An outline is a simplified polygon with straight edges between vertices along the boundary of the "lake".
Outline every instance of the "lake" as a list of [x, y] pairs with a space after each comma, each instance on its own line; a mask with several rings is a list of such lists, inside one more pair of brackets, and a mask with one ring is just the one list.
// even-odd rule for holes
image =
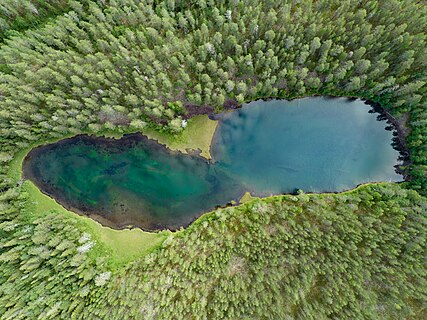
[[203, 213], [237, 200], [247, 191], [256, 196], [265, 196], [294, 192], [297, 188], [309, 192], [337, 192], [353, 188], [362, 182], [401, 181], [403, 177], [395, 172], [399, 154], [391, 145], [393, 132], [384, 129], [389, 125], [384, 121], [377, 121], [378, 114], [372, 112], [372, 107], [359, 100], [340, 98], [315, 97], [288, 101], [284, 100], [256, 101], [246, 104], [242, 108], [216, 115], [219, 124], [212, 143], [211, 152], [213, 160], [209, 162], [200, 156], [172, 152], [162, 145], [139, 134], [128, 135], [119, 140], [82, 135], [33, 149], [24, 160], [24, 177], [31, 180], [44, 192], [72, 211], [89, 216], [105, 225], [120, 228], [128, 226], [135, 226], [146, 230], [175, 229], [188, 225]]

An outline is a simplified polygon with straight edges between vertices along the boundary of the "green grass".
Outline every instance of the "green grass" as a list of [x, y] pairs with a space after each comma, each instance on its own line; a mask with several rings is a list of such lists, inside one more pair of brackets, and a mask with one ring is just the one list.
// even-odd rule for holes
[[189, 119], [187, 127], [182, 133], [175, 135], [160, 132], [153, 129], [149, 129], [143, 130], [143, 134], [151, 139], [156, 140], [161, 144], [165, 145], [172, 150], [180, 151], [187, 154], [187, 150], [200, 150], [200, 155], [207, 159], [211, 159], [210, 149], [213, 138], [218, 122], [213, 120], [209, 119], [207, 115], [200, 115]]
[[[188, 120], [187, 128], [180, 133], [175, 135], [165, 132], [160, 132], [151, 128], [144, 129], [141, 133], [149, 138], [157, 141], [172, 150], [188, 153], [188, 150], [200, 150], [200, 155], [207, 159], [211, 159], [210, 149], [214, 134], [219, 121], [210, 120], [207, 115], [199, 115]], [[25, 148], [22, 149], [16, 153], [12, 161], [10, 162], [8, 176], [16, 182], [21, 178], [22, 172], [22, 164], [25, 157], [31, 149], [41, 145], [57, 142], [57, 141], [75, 136], [77, 134], [71, 133], [58, 138], [57, 137], [38, 141]], [[124, 134], [131, 133], [135, 133], [135, 131], [123, 132], [114, 131], [114, 132], [106, 131], [95, 135], [111, 138], [120, 139]], [[82, 131], [81, 134], [95, 134], [92, 132], [86, 131]]]
[[27, 218], [31, 221], [44, 216], [55, 214], [61, 214], [77, 223], [82, 232], [88, 232], [97, 243], [89, 254], [91, 258], [95, 259], [100, 256], [108, 256], [110, 266], [114, 269], [145, 255], [160, 246], [170, 233], [169, 231], [165, 231], [157, 233], [146, 232], [140, 229], [131, 229], [115, 230], [104, 226], [88, 217], [80, 216], [64, 208], [53, 199], [41, 192], [32, 182], [27, 180], [22, 186], [24, 192], [26, 192], [29, 196], [23, 211], [27, 214]]
[[[88, 254], [93, 259], [100, 257], [108, 257], [108, 263], [113, 270], [117, 270], [121, 267], [159, 248], [167, 237], [172, 234], [169, 230], [155, 233], [144, 231], [138, 228], [117, 230], [104, 226], [88, 217], [82, 216], [66, 209], [50, 197], [44, 194], [30, 181], [25, 181], [22, 186], [23, 190], [28, 196], [22, 212], [30, 222], [40, 217], [55, 214], [60, 214], [77, 224], [82, 231], [91, 234], [92, 238], [97, 243]], [[189, 149], [201, 149], [201, 155], [209, 159], [211, 142], [218, 122], [210, 120], [207, 116], [197, 116], [189, 121], [187, 128], [180, 135], [173, 135], [156, 131], [152, 129], [144, 130], [143, 134], [165, 145], [170, 149], [185, 152]], [[22, 161], [31, 149], [39, 145], [53, 142], [74, 136], [73, 133], [60, 138], [52, 138], [37, 142], [19, 151], [10, 164], [8, 175], [15, 183], [22, 177]], [[186, 231], [190, 230], [206, 220], [215, 219], [213, 212], [208, 212], [199, 217], [190, 227], [173, 233], [177, 236], [183, 236]], [[291, 195], [276, 195], [262, 199], [265, 202], [275, 201], [281, 198], [296, 198]], [[248, 192], [240, 200], [240, 204], [258, 201], [257, 197], [252, 197]], [[125, 133], [115, 132], [103, 132], [102, 135], [109, 137], [120, 138]], [[333, 193], [309, 194], [306, 196], [327, 196]], [[361, 186], [341, 193], [351, 193], [357, 191]]]
[[242, 204], [250, 201], [254, 199], [258, 199], [258, 197], [254, 197], [249, 193], [251, 192], [245, 192], [245, 194], [240, 198], [239, 203]]
[[[25, 205], [22, 212], [26, 214], [26, 218], [31, 221], [44, 216], [54, 214], [61, 214], [75, 222], [83, 232], [88, 232], [97, 243], [89, 254], [93, 260], [100, 256], [108, 256], [110, 266], [115, 269], [143, 256], [158, 248], [171, 233], [169, 230], [155, 233], [144, 231], [138, 228], [117, 230], [104, 226], [88, 217], [82, 216], [66, 209], [50, 197], [42, 193], [32, 182], [27, 180], [23, 183], [22, 188], [28, 195]], [[159, 132], [152, 129], [143, 130], [142, 134], [146, 135], [171, 149], [185, 153], [189, 150], [200, 150], [200, 154], [207, 159], [211, 159], [210, 150], [211, 142], [217, 126], [217, 121], [210, 120], [206, 114], [189, 119], [187, 127], [182, 133], [175, 135]], [[58, 138], [54, 138], [38, 141], [18, 152], [10, 163], [8, 175], [15, 183], [22, 178], [22, 168], [23, 160], [30, 150], [40, 145], [54, 142], [74, 136], [76, 134], [68, 134]], [[102, 135], [106, 137], [112, 137], [117, 139], [130, 132], [103, 132]], [[90, 134], [90, 132], [82, 132]]]
[[[211, 159], [210, 149], [214, 134], [218, 124], [218, 121], [212, 120], [206, 115], [198, 115], [188, 120], [188, 125], [183, 131], [177, 134], [173, 134], [166, 132], [160, 132], [154, 128], [148, 127], [141, 130], [137, 131], [151, 139], [155, 140], [159, 143], [164, 145], [171, 150], [178, 151], [184, 153], [188, 153], [188, 151], [195, 151], [199, 150], [201, 156], [207, 159]], [[130, 129], [125, 131], [102, 131], [96, 134], [109, 138], [120, 139], [125, 134], [137, 133], [135, 130]], [[92, 132], [82, 132], [84, 133], [93, 134]]]
[[60, 140], [74, 136], [74, 134], [69, 134], [59, 138], [53, 138], [47, 139], [40, 141], [35, 142], [32, 144], [24, 148], [19, 150], [14, 156], [14, 157], [9, 164], [9, 170], [7, 176], [12, 179], [16, 183], [22, 176], [22, 167], [23, 161], [27, 154], [34, 148], [38, 146], [46, 144], [53, 143]]

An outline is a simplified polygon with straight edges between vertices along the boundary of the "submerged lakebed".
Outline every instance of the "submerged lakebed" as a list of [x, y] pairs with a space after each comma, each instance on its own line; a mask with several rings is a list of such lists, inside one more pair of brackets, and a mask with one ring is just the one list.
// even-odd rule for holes
[[398, 164], [399, 152], [392, 147], [392, 131], [386, 130], [387, 122], [377, 120], [378, 114], [372, 112], [372, 107], [357, 99], [315, 97], [288, 101], [284, 100], [256, 101], [246, 104], [241, 108], [214, 116], [219, 122], [211, 147], [212, 160], [208, 161], [200, 156], [171, 151], [164, 146], [140, 134], [126, 135], [120, 140], [83, 135], [35, 148], [27, 156], [23, 164], [24, 177], [31, 180], [44, 192], [72, 211], [90, 216], [105, 225], [119, 228], [134, 226], [147, 230], [176, 229], [189, 224], [202, 214], [239, 199], [246, 191], [256, 196], [266, 196], [294, 192], [297, 188], [309, 192], [337, 192], [353, 188], [362, 183], [385, 181], [401, 182], [402, 178], [393, 168]]

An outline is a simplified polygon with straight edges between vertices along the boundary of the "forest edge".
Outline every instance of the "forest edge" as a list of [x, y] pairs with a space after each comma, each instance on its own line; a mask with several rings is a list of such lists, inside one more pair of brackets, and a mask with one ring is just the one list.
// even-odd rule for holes
[[[185, 119], [189, 120], [189, 124], [185, 130], [178, 134], [162, 132], [152, 128], [147, 128], [139, 131], [133, 130], [106, 131], [95, 133], [88, 130], [78, 134], [72, 133], [59, 137], [38, 141], [18, 152], [11, 163], [8, 176], [25, 189], [29, 195], [28, 203], [32, 217], [37, 217], [40, 211], [52, 213], [59, 212], [79, 220], [82, 225], [94, 235], [94, 239], [102, 243], [101, 251], [107, 250], [112, 256], [115, 266], [120, 266], [144, 256], [161, 247], [165, 239], [172, 235], [180, 235], [187, 230], [194, 228], [204, 221], [214, 219], [216, 210], [238, 205], [248, 205], [259, 200], [268, 201], [276, 200], [280, 201], [291, 200], [302, 191], [296, 191], [292, 194], [282, 194], [259, 198], [246, 193], [239, 202], [231, 202], [221, 206], [219, 205], [212, 211], [206, 212], [179, 229], [175, 230], [161, 229], [153, 231], [148, 231], [132, 226], [117, 228], [103, 224], [94, 216], [90, 216], [66, 208], [50, 196], [39, 189], [30, 181], [22, 179], [22, 167], [24, 159], [31, 150], [37, 147], [84, 134], [103, 138], [120, 139], [125, 135], [140, 134], [165, 146], [169, 151], [189, 154], [202, 157], [207, 161], [211, 161], [211, 145], [217, 129], [218, 121], [214, 120], [214, 108], [201, 106], [199, 112], [192, 112], [191, 106]], [[409, 178], [405, 170], [410, 163], [409, 154], [405, 139], [409, 133], [406, 123], [407, 117], [395, 118], [383, 107], [378, 103], [357, 97], [341, 97], [325, 96], [331, 99], [335, 98], [360, 99], [373, 108], [372, 112], [379, 113], [378, 118], [386, 120], [389, 125], [389, 130], [393, 130], [393, 147], [399, 151], [402, 165], [395, 165], [396, 171], [404, 176], [404, 184]], [[371, 185], [385, 184], [387, 182], [371, 182], [360, 184], [354, 188], [339, 192], [301, 193], [308, 196], [317, 196], [350, 193], [355, 192], [360, 188]], [[228, 106], [224, 106], [225, 112], [241, 108], [244, 104], [238, 105], [233, 101], [226, 100]], [[317, 96], [295, 97], [286, 101]], [[267, 101], [279, 98], [272, 97], [264, 99], [254, 99]], [[95, 251], [94, 256], [98, 255]]]

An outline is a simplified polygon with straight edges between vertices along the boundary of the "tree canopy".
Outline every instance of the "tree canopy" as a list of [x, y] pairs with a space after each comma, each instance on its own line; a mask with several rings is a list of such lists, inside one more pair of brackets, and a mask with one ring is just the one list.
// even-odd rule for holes
[[[0, 259], [0, 313], [2, 319], [172, 319], [326, 319], [425, 319], [426, 275], [425, 265], [427, 170], [427, 45], [427, 7], [424, 2], [412, 0], [303, 0], [299, 1], [211, 0], [123, 0], [83, 1], [67, 0], [45, 1], [9, 1], [0, 5]], [[409, 151], [409, 161], [402, 166], [408, 181], [403, 184], [374, 184], [344, 194], [282, 196], [252, 201], [236, 207], [220, 209], [201, 218], [186, 230], [171, 236], [155, 251], [122, 268], [112, 269], [108, 255], [78, 221], [50, 211], [32, 215], [28, 213], [33, 202], [16, 175], [15, 155], [35, 143], [78, 133], [127, 132], [146, 126], [173, 133], [182, 130], [181, 121], [195, 114], [222, 110], [250, 100], [273, 97], [290, 99], [310, 95], [326, 95], [360, 97], [380, 104], [400, 125], [399, 137]]]

